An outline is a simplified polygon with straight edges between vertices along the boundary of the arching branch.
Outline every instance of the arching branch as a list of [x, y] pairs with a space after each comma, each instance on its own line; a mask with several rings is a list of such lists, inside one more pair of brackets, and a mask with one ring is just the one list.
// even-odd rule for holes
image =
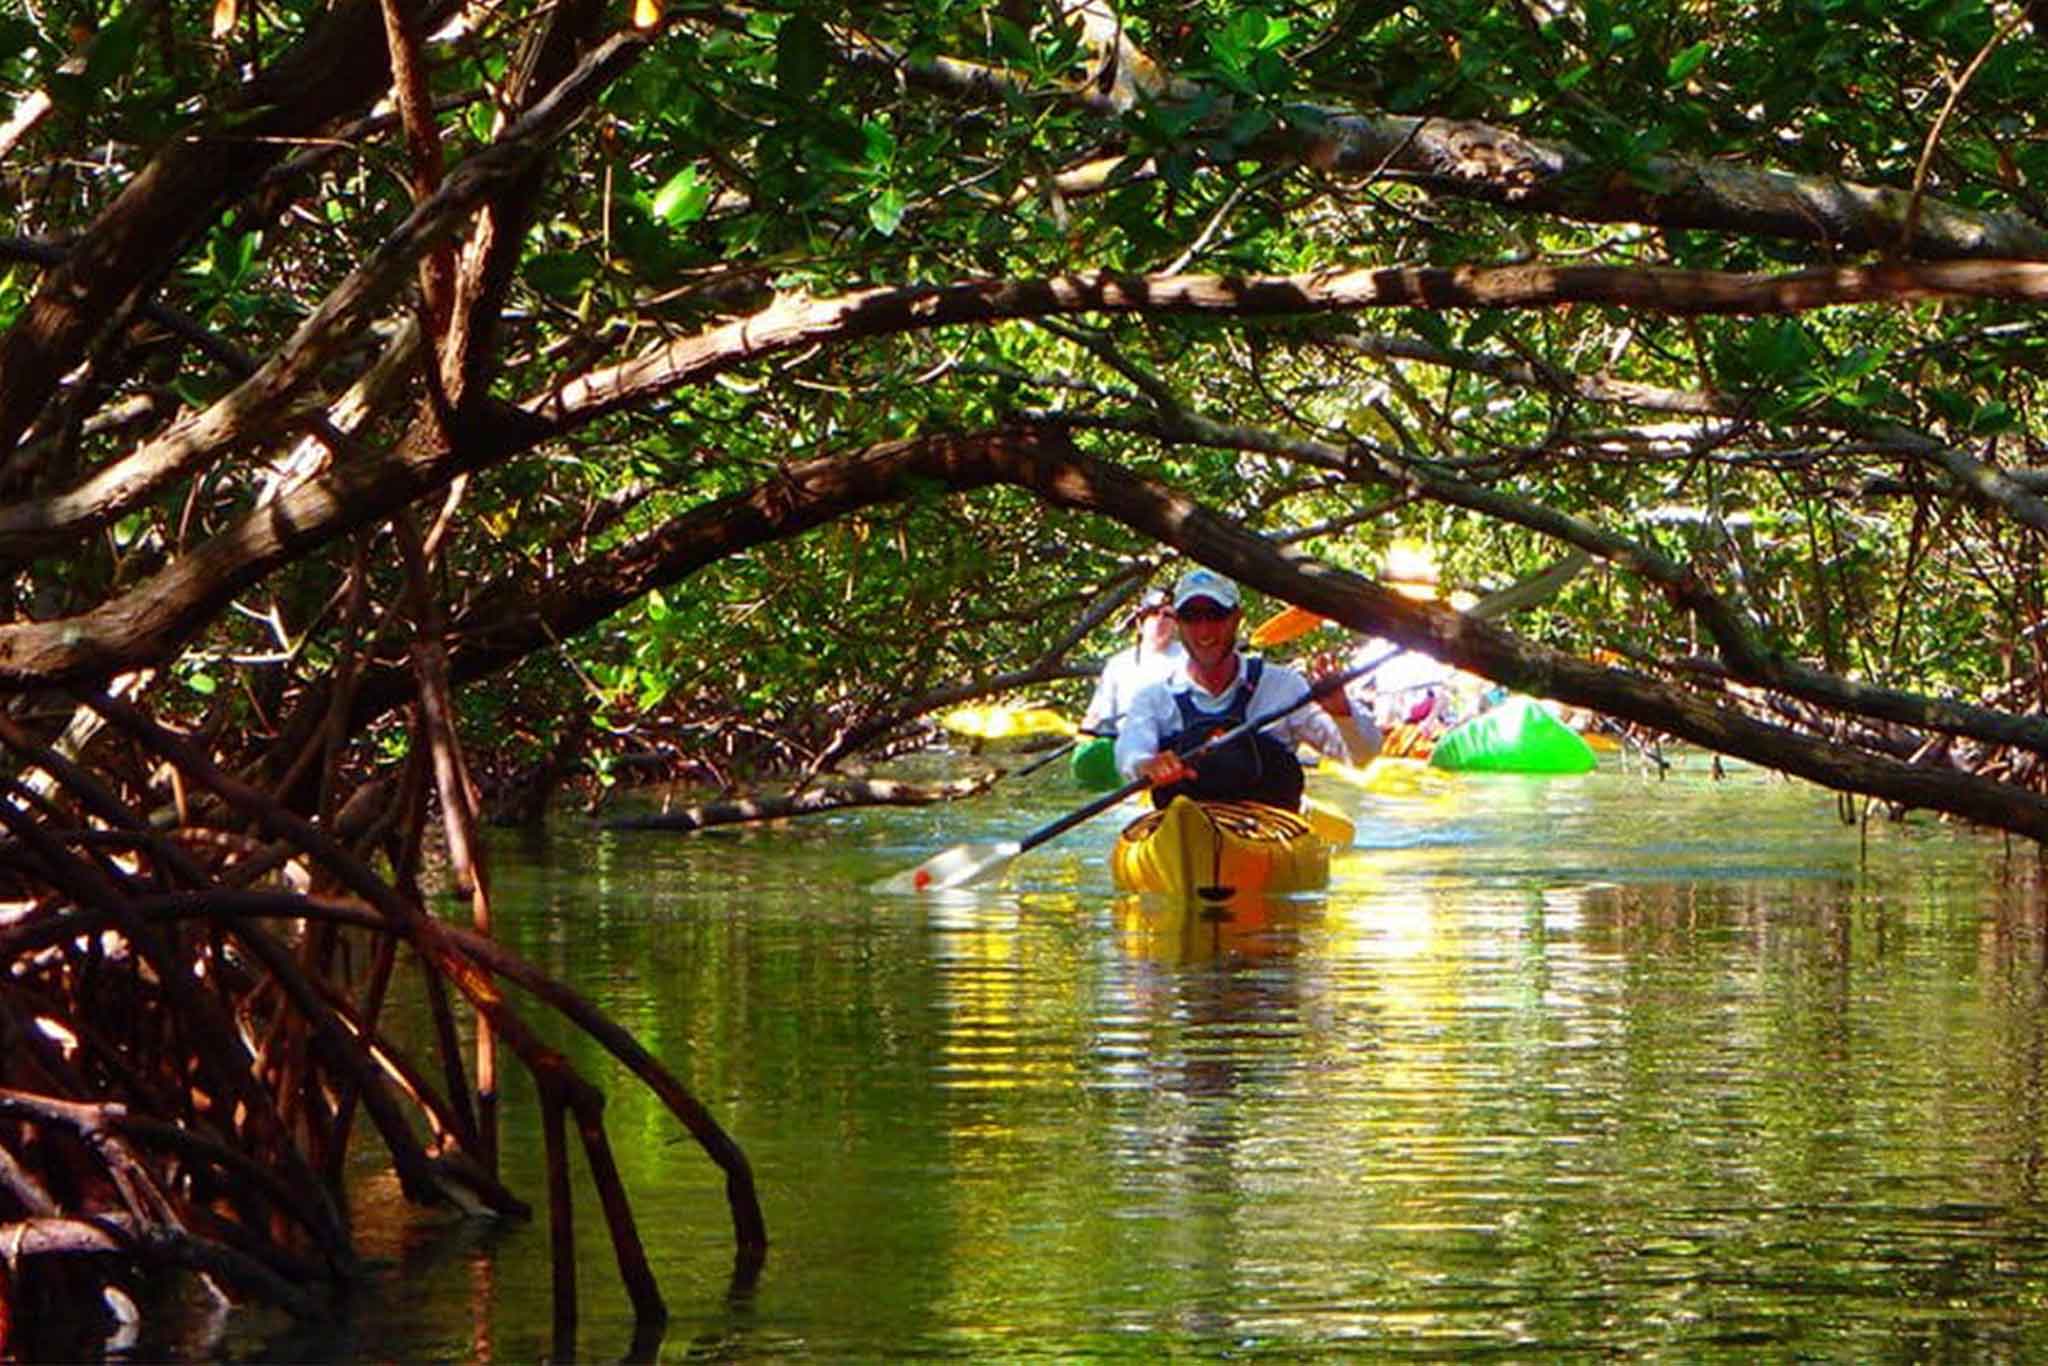
[[[1842, 790], [1862, 792], [1901, 806], [1936, 810], [2039, 839], [2048, 835], [2048, 800], [2017, 787], [1848, 750], [1750, 717], [1646, 676], [1599, 667], [1541, 647], [1441, 606], [1411, 601], [1370, 581], [1288, 551], [1169, 488], [1076, 450], [1061, 429], [1046, 427], [916, 439], [789, 467], [772, 484], [694, 509], [545, 598], [507, 593], [458, 625], [450, 665], [462, 679], [477, 677], [605, 616], [642, 592], [677, 581], [736, 548], [794, 536], [861, 507], [917, 496], [934, 481], [959, 492], [1002, 482], [1031, 490], [1055, 505], [1108, 516], [1280, 599], [1302, 605], [1361, 633], [1386, 636], [1511, 687], [1582, 706]], [[1821, 692], [1829, 706], [2048, 751], [2048, 731], [2041, 722], [1851, 683], [1754, 651], [1760, 685]], [[1526, 504], [1508, 510], [1483, 490], [1472, 491], [1467, 504], [1520, 515], [1528, 524], [1643, 571], [1657, 568], [1641, 548], [1553, 513], [1534, 517]], [[403, 682], [390, 675], [362, 690], [379, 707], [396, 704]], [[1682, 586], [1683, 572], [1668, 570], [1665, 577]]]
[[[944, 286], [875, 289], [827, 299], [785, 297], [752, 317], [654, 347], [633, 360], [577, 378], [515, 408], [481, 399], [466, 406], [463, 428], [447, 440], [431, 423], [416, 425], [398, 449], [380, 460], [353, 461], [236, 520], [210, 541], [127, 593], [80, 617], [0, 625], [0, 692], [102, 676], [160, 661], [222, 609], [234, 593], [317, 546], [379, 520], [464, 472], [497, 465], [548, 440], [734, 368], [812, 344], [1080, 312], [1283, 316], [1398, 307], [1546, 308], [1568, 303], [1608, 303], [1667, 313], [1795, 312], [1846, 303], [1891, 302], [1943, 296], [2048, 300], [2048, 265], [2007, 261], [1889, 265], [1762, 276], [1699, 271], [1529, 265], [1344, 271], [1256, 277], [1145, 277], [1102, 274], [1031, 281], [970, 281]], [[0, 538], [0, 558], [44, 543], [41, 528], [28, 543]]]

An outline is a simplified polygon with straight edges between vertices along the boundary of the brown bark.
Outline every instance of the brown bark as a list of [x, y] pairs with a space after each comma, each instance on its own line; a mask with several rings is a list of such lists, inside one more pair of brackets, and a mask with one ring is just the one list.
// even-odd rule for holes
[[[1255, 278], [1094, 276], [870, 291], [828, 300], [784, 299], [750, 319], [655, 347], [634, 360], [583, 377], [517, 408], [480, 399], [465, 406], [459, 428], [445, 441], [432, 423], [416, 424], [398, 449], [375, 461], [352, 461], [248, 514], [129, 592], [78, 617], [0, 625], [0, 692], [96, 678], [166, 659], [240, 592], [286, 562], [393, 512], [463, 473], [500, 464], [545, 440], [742, 363], [804, 345], [957, 325], [1093, 311], [1267, 316], [1384, 307], [1544, 307], [1573, 302], [1611, 303], [1669, 312], [1804, 310], [1838, 303], [1948, 296], [2048, 299], [2048, 264], [1973, 262], [1812, 271], [1772, 277], [1585, 267], [1401, 269]], [[41, 542], [48, 525], [21, 537], [0, 536], [0, 555], [25, 553]]]
[[[482, 203], [523, 182], [543, 153], [577, 121], [608, 84], [645, 50], [645, 37], [628, 32], [615, 36], [591, 54], [489, 148], [462, 162], [431, 197], [422, 202], [258, 369], [221, 400], [61, 494], [0, 509], [0, 558], [26, 558], [73, 543], [79, 533], [103, 526], [177, 478], [203, 467], [229, 448], [283, 428], [299, 398], [336, 354], [358, 336], [413, 274], [420, 256], [448, 238]], [[442, 485], [460, 469], [432, 481], [431, 488]], [[0, 404], [7, 400], [4, 378], [0, 378]], [[8, 449], [4, 431], [0, 429], [0, 450]], [[69, 269], [79, 258], [75, 252], [62, 269]], [[0, 348], [0, 367], [9, 364]]]
[[526, 404], [533, 413], [565, 425], [579, 425], [732, 366], [810, 345], [971, 324], [1088, 313], [1274, 317], [1388, 308], [1543, 308], [1597, 303], [1671, 315], [1792, 313], [1848, 303], [1897, 302], [1940, 297], [2048, 300], [2048, 265], [2010, 260], [1824, 268], [1780, 274], [1748, 274], [1664, 268], [1528, 265], [1387, 268], [1313, 272], [1288, 276], [1123, 276], [1104, 273], [1035, 280], [984, 280], [929, 287], [886, 287], [830, 298], [786, 297], [746, 319], [654, 346], [632, 360], [579, 377]]
[[1100, 670], [1093, 666], [1068, 662], [1063, 655], [1093, 626], [1099, 624], [1099, 617], [1080, 630], [1071, 631], [1066, 641], [1059, 643], [1046, 659], [1028, 667], [929, 690], [836, 736], [812, 764], [812, 772], [830, 769], [844, 757], [861, 752], [883, 738], [897, 732], [916, 719], [948, 707], [1062, 679], [1094, 677]]
[[[514, 277], [532, 225], [546, 200], [542, 192], [552, 166], [546, 159], [537, 158], [485, 201], [463, 254], [449, 329], [441, 344], [442, 376], [452, 399], [459, 404], [468, 395], [481, 392], [496, 359], [495, 344], [502, 302]], [[570, 0], [552, 8], [542, 26], [529, 38], [516, 57], [502, 97], [508, 109], [528, 110], [575, 72], [587, 46], [601, 30], [607, 7], [603, 0]]]
[[[379, 0], [392, 76], [392, 93], [400, 115], [411, 171], [411, 185], [415, 204], [432, 197], [442, 182], [442, 151], [421, 54], [418, 25], [399, 0]], [[421, 262], [420, 283], [434, 337], [445, 337], [451, 312], [455, 262], [453, 247], [444, 240], [428, 250]]]
[[[554, 1064], [555, 1055], [505, 1002], [495, 975], [517, 973], [489, 939], [434, 919], [422, 906], [398, 894], [324, 832], [223, 773], [200, 750], [166, 732], [133, 707], [97, 695], [87, 700], [115, 726], [183, 770], [187, 777], [278, 838], [289, 839], [375, 909], [432, 966], [447, 977], [531, 1073]], [[554, 983], [517, 977], [623, 1058], [664, 1101], [727, 1174], [727, 1190], [738, 1243], [743, 1253], [765, 1248], [766, 1235], [751, 1172], [743, 1154], [698, 1102], [623, 1032]], [[434, 1191], [407, 1188], [415, 1199], [431, 1198]], [[564, 1002], [573, 1002], [583, 1013], [574, 1013]]]
[[560, 1360], [573, 1360], [578, 1310], [573, 1214], [573, 1192], [569, 1168], [566, 1134], [566, 1103], [552, 1086], [542, 1086], [539, 1095], [546, 1160], [551, 1264], [553, 1355]]

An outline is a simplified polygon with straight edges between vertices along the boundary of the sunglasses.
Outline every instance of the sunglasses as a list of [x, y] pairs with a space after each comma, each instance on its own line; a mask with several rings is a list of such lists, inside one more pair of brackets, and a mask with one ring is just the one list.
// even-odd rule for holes
[[1198, 622], [1225, 620], [1231, 616], [1234, 610], [1213, 605], [1192, 605], [1179, 609], [1177, 615], [1180, 620]]

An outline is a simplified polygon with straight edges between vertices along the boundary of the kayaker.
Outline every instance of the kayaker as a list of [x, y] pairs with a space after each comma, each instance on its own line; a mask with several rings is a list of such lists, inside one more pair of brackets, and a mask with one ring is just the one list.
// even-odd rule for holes
[[1200, 758], [1192, 768], [1181, 755], [1218, 733], [1304, 698], [1310, 683], [1294, 668], [1239, 653], [1236, 636], [1241, 619], [1241, 593], [1233, 580], [1201, 567], [1179, 579], [1171, 599], [1187, 661], [1171, 679], [1142, 688], [1133, 698], [1116, 742], [1116, 765], [1126, 780], [1149, 779], [1155, 805], [1163, 807], [1180, 794], [1209, 800], [1254, 801], [1294, 810], [1299, 808], [1304, 775], [1293, 745], [1303, 742], [1328, 755], [1362, 766], [1377, 753], [1381, 737], [1369, 718], [1355, 715], [1343, 689], [1332, 689], [1311, 706], [1303, 705], [1254, 735]]
[[[1361, 642], [1352, 659], [1359, 664], [1377, 658], [1383, 661], [1370, 677], [1358, 686], [1372, 695], [1374, 715], [1389, 747], [1398, 747], [1405, 737], [1394, 732], [1400, 727], [1419, 727], [1436, 712], [1454, 671], [1428, 653], [1401, 647], [1396, 642], [1373, 637]], [[1394, 541], [1383, 556], [1380, 583], [1407, 598], [1428, 602], [1438, 597], [1439, 571], [1434, 553], [1420, 541], [1405, 538]]]
[[1128, 620], [1137, 635], [1132, 646], [1113, 655], [1104, 665], [1092, 699], [1078, 727], [1084, 734], [1115, 738], [1120, 721], [1135, 696], [1144, 686], [1170, 678], [1186, 659], [1178, 634], [1171, 598], [1164, 589], [1148, 589], [1141, 595]]

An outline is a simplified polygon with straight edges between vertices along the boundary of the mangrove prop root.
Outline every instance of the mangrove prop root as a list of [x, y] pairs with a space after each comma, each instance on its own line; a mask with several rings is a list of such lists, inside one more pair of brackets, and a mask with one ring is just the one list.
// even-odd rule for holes
[[690, 831], [724, 825], [769, 821], [851, 807], [886, 805], [916, 806], [961, 799], [985, 792], [1000, 775], [998, 771], [952, 782], [932, 785], [918, 785], [889, 780], [834, 782], [796, 793], [709, 803], [663, 813], [617, 817], [604, 822], [607, 829]]
[[[572, 1351], [576, 1320], [568, 1132], [573, 1123], [627, 1292], [643, 1329], [655, 1332], [666, 1315], [604, 1124], [604, 1095], [535, 1032], [502, 991], [509, 983], [604, 1046], [659, 1098], [723, 1171], [741, 1263], [758, 1267], [767, 1239], [748, 1161], [719, 1124], [658, 1060], [582, 998], [475, 929], [436, 921], [412, 879], [429, 803], [393, 801], [374, 841], [395, 859], [389, 878], [277, 797], [228, 776], [199, 747], [128, 702], [94, 694], [81, 698], [140, 759], [120, 775], [70, 764], [14, 721], [0, 716], [0, 746], [51, 777], [50, 789], [26, 800], [17, 784], [0, 804], [0, 1152], [0, 1357], [93, 1353], [106, 1346], [75, 1325], [58, 1336], [50, 1304], [93, 1302], [166, 1271], [196, 1275], [227, 1299], [257, 1299], [308, 1319], [330, 1314], [334, 1290], [364, 1273], [350, 1242], [341, 1177], [359, 1113], [384, 1149], [409, 1199], [519, 1216], [527, 1207], [494, 1179], [479, 1082], [463, 1063], [456, 1012], [466, 1008], [535, 1081], [546, 1135], [557, 1347]], [[377, 1028], [394, 971], [418, 971], [434, 1022], [418, 1059]], [[176, 773], [181, 809], [204, 828], [164, 831], [151, 826], [151, 772]]]

